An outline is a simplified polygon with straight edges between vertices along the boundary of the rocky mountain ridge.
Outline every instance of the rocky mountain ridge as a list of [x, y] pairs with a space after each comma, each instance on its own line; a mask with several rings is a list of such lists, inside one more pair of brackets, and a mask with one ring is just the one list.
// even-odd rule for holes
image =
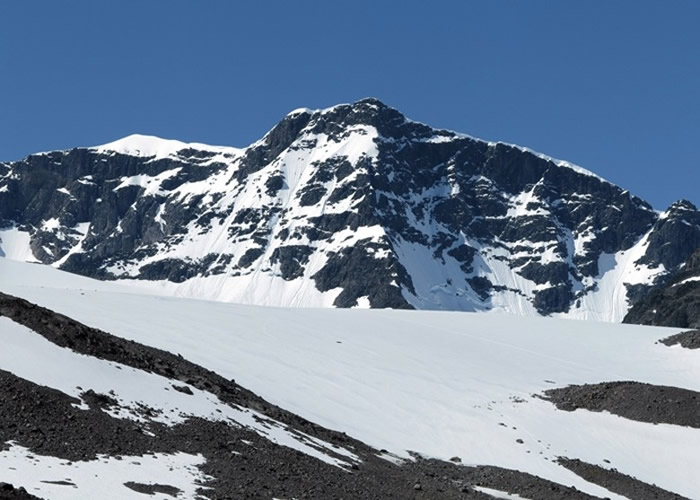
[[189, 144], [136, 135], [103, 146], [37, 154], [17, 162], [0, 164], [0, 248], [6, 257], [39, 262], [100, 279], [131, 280], [167, 293], [228, 301], [287, 306], [385, 307], [474, 311], [498, 310], [529, 315], [555, 315], [620, 322], [634, 302], [674, 275], [700, 243], [700, 216], [695, 205], [681, 200], [659, 215], [643, 200], [579, 167], [512, 145], [489, 142], [414, 122], [376, 99], [363, 100], [318, 111], [302, 109], [290, 113], [261, 140], [244, 149]]
[[653, 290], [633, 305], [623, 321], [629, 323], [662, 326], [672, 326], [686, 328], [700, 328], [700, 249], [695, 251], [674, 277], [663, 285]]

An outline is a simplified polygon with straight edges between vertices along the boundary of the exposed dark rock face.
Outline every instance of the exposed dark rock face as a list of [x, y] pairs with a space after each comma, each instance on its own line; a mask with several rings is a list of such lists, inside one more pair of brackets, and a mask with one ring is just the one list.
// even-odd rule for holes
[[579, 408], [597, 412], [604, 411], [626, 418], [642, 422], [670, 424], [700, 428], [700, 392], [676, 387], [663, 386], [634, 382], [606, 382], [598, 384], [589, 384], [553, 389], [545, 391], [546, 398], [556, 405], [559, 410], [573, 411]]
[[700, 330], [690, 330], [692, 331], [683, 332], [660, 340], [660, 342], [668, 346], [679, 345], [684, 348], [691, 349], [700, 349]]
[[171, 485], [155, 484], [148, 484], [138, 483], [131, 481], [124, 483], [124, 485], [133, 490], [148, 495], [153, 495], [157, 493], [163, 493], [172, 497], [176, 498], [179, 493], [181, 493], [181, 490]]
[[283, 279], [290, 280], [303, 276], [304, 266], [307, 262], [312, 251], [308, 246], [298, 245], [290, 245], [276, 248], [273, 252], [270, 260], [273, 264], [280, 262], [280, 269]]
[[691, 256], [685, 264], [675, 276], [665, 284], [647, 294], [633, 306], [625, 317], [623, 322], [628, 323], [686, 328], [700, 328], [700, 249], [697, 249]]
[[[402, 295], [399, 284], [403, 284], [407, 287], [412, 287], [411, 283], [406, 271], [397, 259], [390, 257], [379, 259], [374, 256], [381, 249], [386, 249], [386, 245], [378, 245], [368, 241], [360, 241], [355, 247], [343, 249], [340, 253], [331, 254], [326, 265], [316, 274], [312, 277], [320, 291], [326, 291], [338, 287], [343, 287], [342, 291], [335, 300], [334, 305], [341, 307], [352, 307], [358, 305], [358, 299], [365, 295], [372, 307], [403, 309], [411, 307]], [[358, 269], [362, 269], [363, 273], [357, 273]]]
[[40, 500], [39, 497], [30, 494], [22, 487], [15, 488], [13, 484], [8, 483], [0, 482], [0, 500]]
[[[119, 403], [109, 396], [88, 391], [83, 394], [90, 403], [88, 410], [77, 408], [78, 400], [61, 392], [29, 382], [0, 369], [0, 399], [4, 402], [0, 416], [0, 447], [12, 441], [40, 456], [52, 456], [71, 461], [93, 460], [99, 455], [121, 457], [180, 452], [203, 455], [206, 460], [200, 470], [211, 478], [202, 487], [201, 493], [212, 499], [237, 498], [354, 498], [371, 499], [400, 498], [421, 500], [436, 499], [468, 499], [485, 500], [492, 497], [473, 489], [476, 485], [545, 500], [594, 499], [589, 494], [521, 472], [489, 466], [467, 467], [448, 462], [420, 458], [398, 465], [379, 457], [380, 452], [344, 434], [325, 429], [269, 403], [243, 388], [178, 356], [109, 335], [22, 300], [2, 294], [0, 298], [0, 314], [29, 328], [57, 345], [67, 347], [79, 353], [116, 362], [171, 378], [175, 387], [184, 384], [215, 394], [223, 402], [250, 408], [295, 430], [353, 451], [360, 459], [343, 468], [335, 467], [296, 450], [278, 445], [248, 428], [193, 417], [171, 427], [147, 418], [141, 422], [114, 417], [103, 410]], [[160, 493], [171, 495], [177, 493], [174, 485], [126, 481], [126, 487], [145, 494]], [[15, 487], [1, 486], [0, 498], [36, 499]]]
[[[658, 220], [655, 224], [654, 230], [649, 237], [649, 248], [644, 257], [640, 259], [640, 263], [660, 264], [670, 269], [674, 268], [685, 262], [691, 254], [700, 248], [700, 213], [694, 205], [686, 200], [681, 200], [671, 205], [666, 212], [666, 217]], [[700, 252], [694, 259], [700, 262]]]
[[[131, 278], [181, 283], [194, 278], [264, 276], [284, 281], [313, 280], [319, 293], [341, 288], [334, 300], [337, 307], [348, 307], [367, 296], [372, 307], [404, 307], [486, 310], [500, 304], [498, 296], [509, 294], [543, 315], [578, 310], [587, 294], [595, 290], [606, 268], [600, 269], [601, 259], [644, 243], [646, 248], [636, 264], [641, 273], [651, 275], [626, 289], [630, 304], [643, 299], [651, 288], [671, 279], [700, 243], [700, 214], [690, 202], [680, 200], [661, 217], [644, 201], [595, 176], [515, 146], [486, 142], [414, 122], [376, 99], [363, 99], [351, 105], [341, 105], [322, 111], [300, 111], [289, 114], [262, 139], [244, 150], [182, 146], [181, 150], [147, 156], [118, 145], [38, 154], [17, 162], [0, 164], [0, 229], [14, 227], [29, 234], [32, 255], [41, 262], [100, 279]], [[513, 281], [528, 283], [513, 289]]]

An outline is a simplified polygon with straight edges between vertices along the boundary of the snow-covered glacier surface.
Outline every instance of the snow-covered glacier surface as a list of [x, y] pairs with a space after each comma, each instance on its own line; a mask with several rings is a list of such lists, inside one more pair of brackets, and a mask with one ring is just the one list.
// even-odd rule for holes
[[[371, 445], [408, 459], [411, 452], [444, 459], [459, 456], [463, 463], [495, 465], [531, 473], [601, 497], [622, 498], [575, 475], [554, 461], [561, 456], [579, 459], [624, 473], [692, 498], [700, 491], [700, 454], [700, 431], [675, 425], [636, 422], [604, 412], [560, 411], [537, 395], [550, 388], [576, 384], [630, 380], [700, 391], [700, 352], [659, 345], [656, 341], [680, 330], [509, 315], [416, 311], [278, 308], [231, 304], [142, 294], [138, 289], [87, 279], [46, 267], [0, 259], [0, 291], [17, 295], [115, 335], [171, 351], [236, 381], [273, 403], [324, 426], [345, 432]], [[18, 457], [24, 450], [10, 449]]]

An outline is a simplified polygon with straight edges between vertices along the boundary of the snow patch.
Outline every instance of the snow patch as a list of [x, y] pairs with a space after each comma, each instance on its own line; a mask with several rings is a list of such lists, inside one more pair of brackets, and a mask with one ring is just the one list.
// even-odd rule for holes
[[177, 155], [177, 153], [185, 149], [192, 149], [220, 154], [229, 154], [235, 156], [239, 155], [241, 150], [236, 148], [221, 146], [214, 146], [198, 143], [187, 143], [175, 140], [170, 140], [148, 135], [134, 134], [107, 144], [88, 148], [98, 153], [118, 153], [133, 156], [153, 158], [154, 160], [167, 158]]
[[479, 492], [484, 493], [494, 498], [506, 500], [530, 500], [517, 494], [513, 494], [490, 488], [479, 486], [473, 486], [473, 489]]
[[0, 452], [0, 469], [3, 475], [2, 480], [25, 488], [29, 493], [54, 500], [71, 500], [77, 498], [98, 498], [108, 500], [142, 500], [144, 495], [125, 486], [124, 483], [131, 482], [146, 484], [166, 484], [177, 488], [182, 491], [178, 498], [197, 498], [197, 491], [202, 483], [209, 478], [198, 469], [206, 462], [201, 455], [192, 455], [183, 453], [169, 454], [162, 453], [140, 456], [125, 456], [120, 459], [100, 455], [96, 460], [72, 462], [54, 457], [37, 454], [13, 442], [9, 442], [11, 448]]
[[682, 284], [691, 282], [700, 281], [700, 276], [695, 276], [693, 277], [687, 278], [673, 285], [673, 286], [677, 286]]
[[649, 244], [648, 238], [653, 229], [646, 234], [633, 246], [629, 249], [612, 254], [600, 254], [598, 261], [598, 274], [595, 278], [597, 287], [581, 296], [569, 312], [554, 315], [572, 318], [598, 321], [621, 322], [628, 311], [630, 306], [628, 298], [626, 285], [633, 284], [652, 283], [655, 278], [665, 273], [667, 269], [662, 265], [652, 268], [645, 264], [637, 264], [645, 254]]
[[18, 261], [38, 263], [38, 259], [35, 258], [30, 246], [30, 232], [22, 231], [15, 227], [7, 229], [0, 229], [0, 257]]
[[59, 228], [60, 224], [59, 219], [54, 217], [44, 221], [42, 223], [41, 229], [44, 231], [52, 231]]

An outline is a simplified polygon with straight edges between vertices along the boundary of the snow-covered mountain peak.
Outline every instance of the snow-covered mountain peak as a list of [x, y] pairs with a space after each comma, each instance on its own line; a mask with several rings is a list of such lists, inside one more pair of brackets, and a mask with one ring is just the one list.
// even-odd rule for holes
[[497, 310], [526, 314], [561, 314], [606, 320], [621, 320], [630, 304], [689, 257], [700, 227], [693, 224], [694, 206], [682, 204], [691, 214], [680, 218], [659, 216], [646, 202], [579, 167], [517, 146], [485, 141], [413, 121], [373, 97], [320, 110], [299, 109], [289, 113], [261, 139], [244, 149], [209, 146], [135, 135], [99, 147], [50, 153], [0, 167], [0, 233], [4, 253], [100, 278], [132, 280], [182, 295], [272, 305], [449, 309], [473, 311]]
[[324, 115], [339, 110], [345, 113], [350, 112], [372, 112], [376, 114], [388, 110], [394, 113], [401, 113], [397, 110], [389, 106], [376, 97], [367, 97], [358, 100], [352, 103], [343, 103], [324, 108], [314, 108], [302, 107], [294, 109], [285, 115], [285, 118], [303, 114], [316, 115]]
[[133, 134], [112, 142], [98, 146], [91, 147], [89, 149], [102, 154], [116, 153], [153, 159], [162, 159], [177, 156], [186, 150], [191, 150], [217, 154], [235, 156], [240, 154], [240, 150], [236, 148], [223, 146], [214, 146], [198, 143], [187, 143], [176, 140], [165, 139], [149, 135]]
[[693, 203], [689, 201], [684, 199], [680, 199], [672, 203], [669, 207], [664, 213], [666, 217], [672, 214], [678, 214], [684, 212], [697, 212], [697, 207]]
[[302, 114], [312, 114], [319, 111], [318, 109], [314, 109], [303, 107], [299, 108], [297, 108], [289, 112], [286, 116], [288, 117], [297, 115]]

